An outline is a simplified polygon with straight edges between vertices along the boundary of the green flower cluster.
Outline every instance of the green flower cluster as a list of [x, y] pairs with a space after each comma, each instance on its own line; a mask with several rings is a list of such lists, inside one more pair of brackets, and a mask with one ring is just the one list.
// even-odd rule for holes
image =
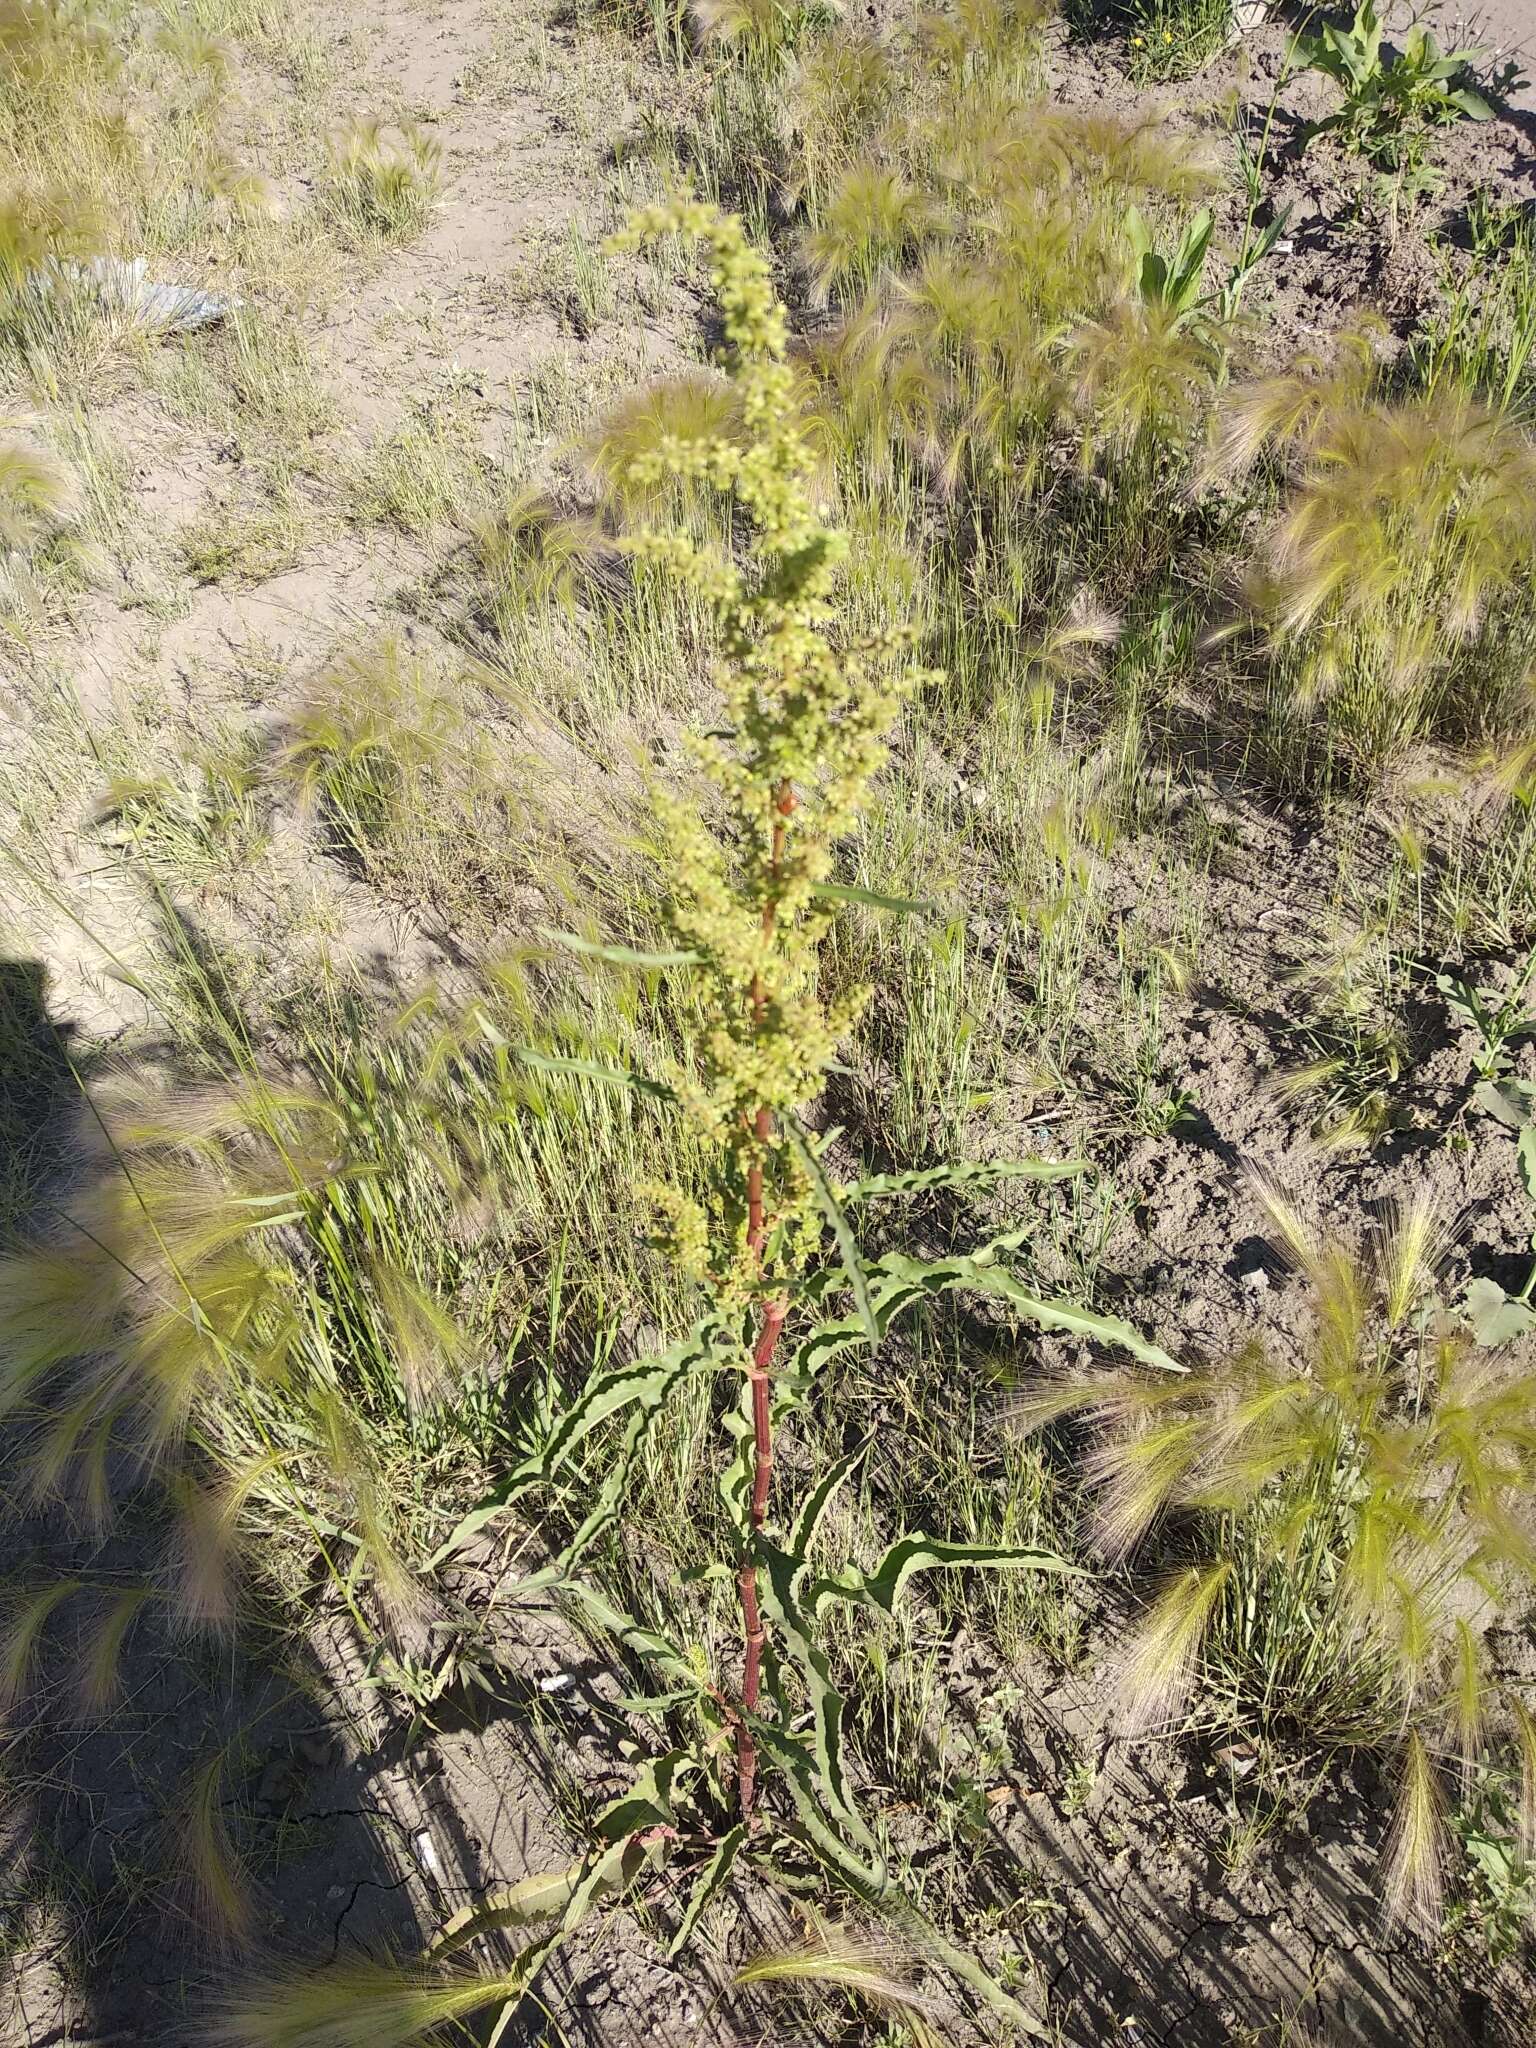
[[667, 476], [704, 481], [735, 498], [749, 538], [746, 563], [686, 535], [643, 532], [624, 544], [705, 598], [721, 625], [724, 732], [693, 736], [690, 750], [721, 801], [711, 817], [686, 797], [659, 791], [654, 800], [670, 863], [671, 921], [679, 940], [700, 958], [710, 1020], [697, 1069], [678, 1084], [688, 1110], [728, 1165], [707, 1207], [669, 1189], [662, 1196], [674, 1252], [717, 1290], [736, 1300], [779, 1294], [820, 1236], [816, 1193], [794, 1133], [798, 1115], [819, 1093], [838, 1044], [858, 1020], [867, 991], [824, 1007], [817, 987], [817, 950], [830, 922], [820, 892], [832, 874], [837, 841], [850, 830], [886, 757], [888, 734], [918, 673], [902, 661], [910, 636], [901, 630], [838, 646], [833, 591], [848, 544], [813, 493], [814, 456], [801, 429], [785, 319], [766, 259], [749, 245], [739, 219], [686, 198], [638, 212], [619, 242], [630, 247], [676, 232], [707, 244], [742, 413], [739, 439], [683, 442], [668, 438], [632, 460], [628, 480], [643, 487]]

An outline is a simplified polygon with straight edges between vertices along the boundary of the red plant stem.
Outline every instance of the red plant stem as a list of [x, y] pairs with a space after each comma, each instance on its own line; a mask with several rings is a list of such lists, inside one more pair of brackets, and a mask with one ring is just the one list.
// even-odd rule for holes
[[[757, 1712], [765, 1634], [760, 1611], [755, 1547], [750, 1541], [738, 1573], [745, 1646], [741, 1703], [743, 1714], [736, 1723], [738, 1801], [742, 1821], [751, 1822], [755, 1798], [757, 1754], [754, 1734], [746, 1717]], [[750, 1528], [754, 1539], [766, 1520], [772, 1474], [771, 1369], [789, 1304], [782, 1298], [766, 1302], [749, 1370], [752, 1404], [754, 1449]], [[765, 1210], [763, 1154], [774, 1133], [772, 1110], [762, 1105], [751, 1119], [756, 1148], [747, 1176], [747, 1247], [754, 1266], [760, 1269], [768, 1232]], [[772, 937], [776, 912], [776, 889], [782, 858], [786, 820], [795, 808], [795, 796], [786, 782], [776, 793], [770, 857], [770, 886], [762, 917], [763, 936]], [[755, 1030], [763, 1029], [768, 1001], [760, 981], [754, 980], [750, 997]]]

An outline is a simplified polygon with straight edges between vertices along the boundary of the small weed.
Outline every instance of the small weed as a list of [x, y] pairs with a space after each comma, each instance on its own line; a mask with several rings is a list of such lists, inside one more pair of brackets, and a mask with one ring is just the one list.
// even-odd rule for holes
[[1387, 191], [1413, 197], [1435, 189], [1439, 179], [1427, 157], [1428, 137], [1435, 128], [1463, 118], [1481, 121], [1491, 118], [1492, 107], [1470, 84], [1469, 69], [1483, 53], [1471, 46], [1442, 54], [1433, 32], [1419, 22], [1408, 29], [1401, 52], [1389, 58], [1383, 53], [1383, 32], [1373, 0], [1361, 0], [1348, 30], [1326, 25], [1318, 36], [1302, 36], [1298, 50], [1305, 64], [1331, 78], [1345, 96], [1340, 110], [1311, 126], [1309, 135], [1336, 134], [1346, 149], [1363, 157], [1383, 175]]
[[55, 618], [62, 598], [89, 578], [93, 561], [86, 515], [77, 471], [29, 437], [0, 434], [0, 633], [20, 650], [31, 650]]
[[173, 773], [140, 779], [120, 777], [113, 780], [97, 811], [97, 828], [110, 842], [142, 852], [162, 863], [169, 873], [202, 885], [215, 877], [231, 877], [260, 855], [267, 841], [263, 766], [256, 741], [249, 737], [182, 763]]
[[1505, 410], [1529, 407], [1531, 375], [1536, 366], [1536, 223], [1522, 210], [1489, 210], [1486, 204], [1472, 208], [1472, 259], [1459, 278], [1444, 262], [1441, 293], [1412, 341], [1414, 371], [1431, 399], [1448, 389]]
[[1395, 955], [1379, 930], [1346, 931], [1289, 975], [1291, 986], [1306, 996], [1309, 1013], [1299, 1032], [1304, 1059], [1278, 1076], [1273, 1086], [1281, 1100], [1305, 1105], [1310, 1114], [1313, 1141], [1330, 1150], [1368, 1148], [1380, 1142], [1399, 1121], [1398, 1087], [1410, 1063], [1411, 1050], [1403, 1018]]
[[1128, 17], [1127, 43], [1132, 77], [1137, 80], [1160, 81], [1190, 77], [1205, 67], [1234, 37], [1233, 0], [1135, 0]]
[[292, 491], [280, 483], [255, 503], [231, 499], [213, 504], [178, 535], [178, 553], [186, 572], [199, 584], [257, 585], [295, 566], [310, 535], [310, 520]]
[[1536, 1872], [1521, 1812], [1521, 1786], [1508, 1772], [1482, 1765], [1474, 1770], [1470, 1784], [1449, 1815], [1449, 1825], [1463, 1856], [1463, 1882], [1446, 1918], [1445, 1938], [1448, 1948], [1470, 1947], [1478, 1959], [1497, 1969], [1515, 1954], [1526, 1937], [1536, 1900]]
[[319, 813], [331, 849], [366, 864], [375, 857], [394, 825], [407, 823], [415, 812], [429, 817], [428, 789], [435, 769], [449, 757], [463, 730], [454, 699], [435, 680], [426, 664], [411, 657], [398, 639], [346, 658], [325, 671], [311, 688], [279, 758], [278, 772], [291, 782], [306, 813]]
[[450, 385], [439, 394], [413, 403], [401, 425], [349, 466], [347, 487], [357, 518], [388, 523], [408, 534], [424, 537], [448, 525], [468, 528], [480, 514], [490, 493], [490, 464], [480, 448], [473, 405]]
[[1435, 976], [1435, 987], [1445, 998], [1451, 1011], [1477, 1034], [1478, 1043], [1473, 1055], [1473, 1070], [1482, 1081], [1490, 1081], [1508, 1069], [1513, 1048], [1536, 1032], [1536, 1023], [1527, 1010], [1526, 995], [1536, 968], [1536, 949], [1532, 950], [1515, 975], [1511, 986], [1505, 991], [1474, 986], [1465, 977], [1444, 971]]

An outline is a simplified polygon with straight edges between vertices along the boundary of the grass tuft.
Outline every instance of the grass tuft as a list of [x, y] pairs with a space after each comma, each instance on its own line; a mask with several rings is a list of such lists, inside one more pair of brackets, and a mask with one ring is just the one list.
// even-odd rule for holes
[[331, 141], [325, 197], [330, 213], [361, 245], [408, 240], [424, 230], [439, 199], [442, 183], [441, 144], [414, 123], [391, 129], [378, 120], [359, 118], [341, 130]]

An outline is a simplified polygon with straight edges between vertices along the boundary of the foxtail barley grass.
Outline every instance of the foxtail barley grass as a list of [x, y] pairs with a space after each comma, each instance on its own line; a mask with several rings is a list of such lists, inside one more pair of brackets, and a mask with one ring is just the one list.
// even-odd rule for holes
[[1271, 447], [1289, 458], [1292, 479], [1250, 593], [1272, 649], [1277, 687], [1291, 692], [1302, 709], [1319, 706], [1344, 755], [1369, 774], [1426, 734], [1474, 742], [1508, 730], [1527, 714], [1526, 679], [1536, 648], [1524, 595], [1536, 562], [1536, 448], [1509, 417], [1453, 390], [1401, 397], [1386, 394], [1368, 336], [1344, 344], [1334, 362], [1237, 388], [1226, 401], [1212, 464], [1214, 474], [1240, 474]]
[[900, 2020], [920, 2023], [938, 2014], [938, 2003], [908, 1979], [912, 1960], [892, 1938], [833, 1923], [819, 1923], [797, 1946], [762, 1951], [734, 1970], [731, 1981], [736, 1988], [781, 1987], [826, 1995], [841, 1993], [858, 2003], [888, 2011]]
[[1199, 1680], [1204, 1712], [1327, 1743], [1362, 1744], [1395, 1758], [1402, 1788], [1388, 1856], [1390, 1906], [1422, 1920], [1438, 1895], [1446, 1778], [1503, 1749], [1525, 1770], [1530, 1714], [1516, 1687], [1497, 1679], [1486, 1637], [1499, 1616], [1530, 1594], [1536, 1563], [1523, 1517], [1531, 1485], [1536, 1376], [1508, 1353], [1481, 1352], [1449, 1320], [1434, 1294], [1451, 1237], [1429, 1201], [1412, 1202], [1374, 1230], [1364, 1254], [1318, 1236], [1276, 1188], [1253, 1181], [1279, 1256], [1301, 1276], [1311, 1299], [1309, 1350], [1293, 1357], [1257, 1341], [1229, 1360], [1174, 1384], [1121, 1373], [1039, 1387], [1021, 1398], [1021, 1417], [1036, 1423], [1076, 1411], [1094, 1417], [1103, 1435], [1089, 1462], [1099, 1543], [1113, 1556], [1132, 1551], [1171, 1510], [1194, 1514], [1207, 1559], [1180, 1571], [1153, 1602], [1130, 1644], [1123, 1691], [1133, 1725], [1178, 1722]]
[[220, 1748], [192, 1772], [183, 1799], [179, 1846], [184, 1862], [187, 1901], [199, 1925], [215, 1941], [230, 1948], [245, 1945], [253, 1930], [254, 1908], [251, 1893], [232, 1843], [223, 1808], [229, 1795], [228, 1753]]
[[392, 131], [375, 119], [357, 119], [332, 139], [325, 199], [336, 220], [362, 242], [407, 240], [427, 226], [442, 187], [442, 146], [421, 127], [408, 123]]
[[413, 1969], [377, 1962], [343, 1959], [316, 1976], [266, 1984], [232, 2000], [205, 2037], [225, 2048], [405, 2048], [442, 2029], [464, 2026], [495, 2005], [517, 2001], [524, 1987], [524, 1971], [478, 1974]]

